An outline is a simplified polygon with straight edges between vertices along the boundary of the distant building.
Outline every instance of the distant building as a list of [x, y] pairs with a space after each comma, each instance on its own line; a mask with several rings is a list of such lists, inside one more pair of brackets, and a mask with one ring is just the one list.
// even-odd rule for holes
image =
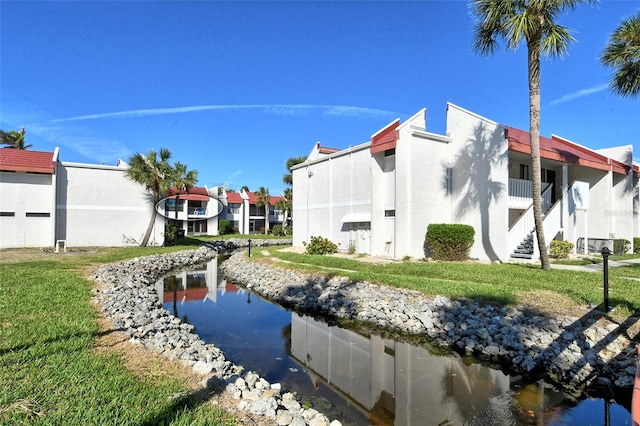
[[[238, 192], [228, 192], [224, 191], [220, 198], [226, 208], [219, 218], [229, 220], [233, 228], [241, 234], [245, 234], [264, 233], [265, 223], [265, 207], [257, 207], [257, 198], [254, 192], [245, 191], [243, 189]], [[284, 220], [284, 212], [275, 207], [278, 202], [282, 197], [271, 195], [268, 219], [269, 221], [269, 229], [272, 229], [274, 225], [278, 224], [282, 225]], [[290, 211], [286, 216], [290, 216]]]
[[[116, 166], [63, 162], [59, 160], [59, 150], [46, 152], [0, 148], [0, 248], [33, 247], [72, 247], [137, 245], [142, 239], [151, 218], [153, 206], [143, 186], [126, 177], [127, 164], [120, 160]], [[174, 224], [187, 235], [218, 235], [220, 219], [228, 219], [240, 233], [256, 233], [264, 231], [265, 219], [264, 208], [257, 208], [255, 194], [251, 192], [227, 193], [222, 190], [218, 196], [218, 188], [196, 187], [179, 194], [174, 190], [155, 207], [158, 213], [153, 227], [149, 245], [162, 245], [164, 241], [164, 229], [166, 221]], [[269, 218], [270, 227], [283, 221], [283, 212], [274, 208], [281, 196], [271, 196]]]
[[[316, 143], [305, 162], [293, 167], [293, 214], [297, 221], [292, 235], [294, 246], [301, 246], [313, 236], [323, 236], [338, 244], [340, 249], [393, 258], [425, 258], [425, 236], [429, 223], [455, 223], [472, 225], [475, 230], [475, 241], [470, 254], [475, 259], [507, 261], [514, 257], [538, 258], [537, 243], [529, 237], [534, 234], [529, 134], [525, 131], [503, 125], [448, 103], [446, 136], [427, 132], [425, 126], [426, 113], [424, 109], [403, 123], [397, 119], [373, 135], [368, 142], [340, 150], [325, 148]], [[639, 167], [633, 161], [633, 144], [595, 151], [559, 137], [540, 137], [545, 238], [548, 245], [552, 239], [571, 241], [582, 251], [598, 249], [615, 238], [629, 240], [640, 235], [638, 188]]]

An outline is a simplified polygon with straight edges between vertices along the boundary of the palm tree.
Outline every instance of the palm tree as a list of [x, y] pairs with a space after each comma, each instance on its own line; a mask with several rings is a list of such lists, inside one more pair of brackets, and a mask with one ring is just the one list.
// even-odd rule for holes
[[582, 3], [593, 3], [593, 0], [474, 0], [472, 4], [472, 14], [475, 19], [474, 30], [474, 50], [484, 56], [494, 53], [502, 39], [509, 50], [516, 50], [522, 41], [527, 46], [528, 66], [530, 135], [534, 219], [542, 268], [546, 270], [551, 268], [543, 230], [541, 200], [541, 173], [539, 141], [540, 127], [540, 61], [541, 55], [554, 57], [563, 55], [568, 49], [569, 44], [574, 40], [568, 29], [555, 23], [555, 19], [566, 9], [573, 9]]
[[157, 215], [156, 205], [168, 192], [172, 182], [172, 168], [168, 161], [172, 155], [169, 149], [163, 147], [158, 154], [152, 150], [145, 155], [137, 153], [130, 157], [129, 162], [129, 167], [126, 172], [128, 178], [143, 185], [145, 189], [148, 193], [153, 204], [152, 215], [149, 224], [142, 240], [140, 246], [147, 246]]
[[172, 172], [172, 186], [176, 188], [175, 211], [175, 219], [178, 220], [178, 207], [180, 195], [183, 191], [188, 195], [189, 190], [194, 187], [197, 182], [198, 173], [197, 170], [187, 170], [187, 166], [184, 164], [179, 162], [175, 162]]
[[[286, 166], [288, 173], [283, 176], [283, 182], [292, 187], [293, 183], [292, 167], [298, 164], [305, 162], [308, 156], [299, 156], [297, 157], [292, 157], [288, 158], [286, 162]], [[285, 220], [286, 220], [288, 211], [292, 212], [293, 194], [291, 187], [290, 188], [285, 189], [284, 198], [288, 199], [286, 203], [288, 207], [285, 211]], [[286, 226], [283, 222], [283, 228]], [[292, 224], [293, 226], [293, 219]]]
[[604, 66], [614, 69], [614, 73], [610, 81], [610, 87], [613, 92], [619, 95], [634, 97], [640, 93], [640, 11], [635, 16], [625, 19], [612, 35], [609, 42], [600, 59]]
[[270, 197], [269, 190], [264, 187], [260, 187], [260, 189], [255, 192], [256, 200], [256, 206], [259, 208], [264, 207], [265, 211], [265, 235], [268, 234], [269, 228], [269, 217], [270, 201]]
[[283, 230], [287, 227], [287, 222], [288, 214], [292, 207], [292, 188], [286, 188], [283, 193], [281, 198], [276, 202], [276, 208], [283, 211]]
[[292, 171], [292, 167], [298, 164], [305, 162], [307, 158], [306, 156], [299, 156], [297, 157], [292, 157], [288, 158], [286, 162], [286, 167], [289, 172], [283, 175], [283, 182], [288, 185], [292, 185], [293, 183]]
[[33, 146], [30, 144], [25, 146], [25, 134], [26, 132], [23, 126], [20, 131], [13, 130], [6, 132], [0, 129], [0, 144], [5, 145], [5, 147], [10, 148], [25, 150]]

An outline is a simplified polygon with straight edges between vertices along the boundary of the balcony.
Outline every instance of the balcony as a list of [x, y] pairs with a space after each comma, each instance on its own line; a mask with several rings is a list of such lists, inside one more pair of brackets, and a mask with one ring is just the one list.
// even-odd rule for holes
[[[532, 181], [514, 178], [509, 178], [508, 187], [508, 196], [509, 194], [508, 208], [517, 209], [526, 209], [530, 207], [533, 201]], [[542, 192], [544, 192], [551, 184], [543, 182], [542, 185]], [[550, 198], [550, 191], [548, 191], [548, 195]], [[550, 202], [546, 203], [550, 205]]]

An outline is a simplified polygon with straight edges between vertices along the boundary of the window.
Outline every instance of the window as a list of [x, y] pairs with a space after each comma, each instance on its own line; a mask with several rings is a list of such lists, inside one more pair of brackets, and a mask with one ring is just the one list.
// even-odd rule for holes
[[395, 209], [391, 210], [385, 210], [385, 217], [395, 217]]
[[50, 213], [46, 212], [27, 212], [26, 215], [26, 217], [50, 217]]
[[[170, 212], [175, 212], [176, 210], [176, 200], [174, 199], [170, 199], [165, 201], [165, 211]], [[184, 210], [184, 200], [179, 200], [177, 204], [177, 209], [179, 212]]]
[[530, 180], [529, 175], [529, 166], [525, 164], [520, 164], [520, 179], [526, 180]]
[[395, 155], [395, 148], [391, 149], [389, 149], [384, 151], [384, 155], [385, 157]]
[[4, 211], [0, 211], [0, 217], [15, 217], [15, 212]]
[[188, 223], [188, 227], [187, 232], [190, 234], [206, 233], [207, 231], [207, 220], [198, 220], [196, 221], [189, 221]]
[[240, 213], [240, 204], [234, 203], [232, 203], [228, 205], [228, 213], [231, 214], [236, 214]]

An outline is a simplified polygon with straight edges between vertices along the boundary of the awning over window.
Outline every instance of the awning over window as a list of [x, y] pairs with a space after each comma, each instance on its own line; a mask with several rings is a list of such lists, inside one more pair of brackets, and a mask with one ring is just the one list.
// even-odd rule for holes
[[371, 215], [368, 211], [367, 213], [354, 213], [346, 214], [346, 215], [342, 217], [341, 222], [344, 223], [365, 222], [371, 222]]

